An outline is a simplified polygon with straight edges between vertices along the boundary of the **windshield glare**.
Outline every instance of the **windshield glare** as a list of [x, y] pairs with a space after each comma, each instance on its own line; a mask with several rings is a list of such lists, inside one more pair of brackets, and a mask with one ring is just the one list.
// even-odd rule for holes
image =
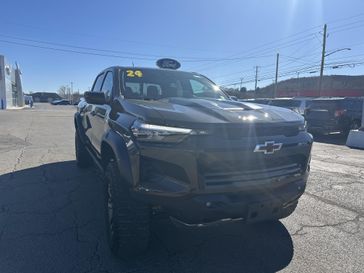
[[171, 70], [133, 69], [126, 69], [122, 74], [123, 92], [124, 97], [128, 99], [145, 99], [154, 100], [173, 97], [194, 98], [205, 98], [225, 100], [228, 99], [227, 97], [219, 88], [206, 78], [198, 74]]

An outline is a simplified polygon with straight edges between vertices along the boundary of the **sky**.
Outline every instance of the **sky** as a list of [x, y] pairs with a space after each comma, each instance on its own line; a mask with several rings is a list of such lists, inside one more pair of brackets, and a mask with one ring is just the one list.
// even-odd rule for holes
[[156, 60], [163, 57], [172, 57], [180, 61], [182, 65], [181, 70], [198, 72], [207, 76], [218, 84], [228, 87], [237, 87], [244, 86], [250, 89], [254, 88], [255, 69], [258, 65], [258, 88], [273, 83], [275, 72], [276, 53], [280, 53], [279, 64], [279, 80], [295, 77], [318, 76], [322, 48], [323, 26], [327, 22], [327, 54], [338, 51], [326, 57], [325, 74], [364, 75], [364, 1], [360, 0], [209, 0], [147, 0], [131, 1], [109, 0], [100, 1], [70, 0], [55, 1], [51, 0], [17, 1], [1, 1], [0, 53], [11, 63], [18, 63], [22, 71], [23, 87], [25, 92], [48, 91], [57, 91], [60, 86], [73, 84], [73, 89], [82, 92], [89, 90], [97, 73], [109, 66], [116, 65], [155, 67]]

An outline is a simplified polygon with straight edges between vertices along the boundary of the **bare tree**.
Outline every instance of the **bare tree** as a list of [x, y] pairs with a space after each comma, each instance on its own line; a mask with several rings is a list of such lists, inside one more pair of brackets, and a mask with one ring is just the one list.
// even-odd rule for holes
[[68, 93], [68, 89], [67, 86], [63, 85], [61, 86], [60, 86], [57, 92], [59, 96], [63, 98], [67, 98]]
[[72, 95], [72, 101], [74, 102], [78, 102], [82, 96], [79, 91], [74, 91]]

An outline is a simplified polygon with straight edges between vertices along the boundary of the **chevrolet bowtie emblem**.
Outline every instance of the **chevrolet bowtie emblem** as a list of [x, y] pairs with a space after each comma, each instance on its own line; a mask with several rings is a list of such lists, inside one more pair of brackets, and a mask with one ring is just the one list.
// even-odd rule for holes
[[263, 144], [257, 144], [254, 150], [254, 152], [261, 152], [265, 154], [272, 154], [277, 151], [279, 151], [282, 147], [283, 144], [281, 143], [276, 143], [273, 141], [268, 141]]

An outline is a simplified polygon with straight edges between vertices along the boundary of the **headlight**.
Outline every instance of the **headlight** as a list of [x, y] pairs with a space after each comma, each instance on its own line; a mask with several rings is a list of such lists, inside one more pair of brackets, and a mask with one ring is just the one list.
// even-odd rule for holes
[[136, 120], [131, 128], [133, 134], [139, 141], [148, 142], [153, 142], [174, 143], [178, 143], [182, 141], [190, 135], [197, 135], [206, 134], [206, 131], [198, 131], [191, 129], [175, 127], [156, 125], [144, 123], [138, 120]]

